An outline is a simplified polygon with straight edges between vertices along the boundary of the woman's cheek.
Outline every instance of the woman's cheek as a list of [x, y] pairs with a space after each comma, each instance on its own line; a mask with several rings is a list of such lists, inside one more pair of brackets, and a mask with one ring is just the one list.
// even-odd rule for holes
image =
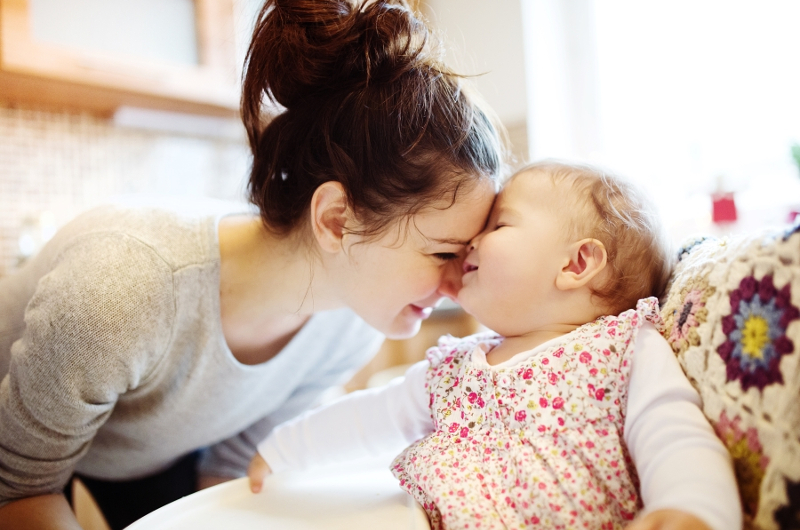
[[418, 263], [414, 266], [407, 269], [400, 278], [393, 279], [389, 279], [393, 289], [404, 293], [411, 299], [408, 303], [413, 303], [417, 301], [420, 296], [426, 296], [431, 292], [435, 291], [439, 284], [441, 276], [437, 267], [432, 267], [426, 263]]

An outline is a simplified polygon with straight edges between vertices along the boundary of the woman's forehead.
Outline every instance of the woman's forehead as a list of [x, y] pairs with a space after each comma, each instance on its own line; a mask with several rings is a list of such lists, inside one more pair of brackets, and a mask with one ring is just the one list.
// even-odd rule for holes
[[483, 228], [495, 197], [493, 187], [489, 184], [484, 186], [476, 186], [472, 189], [465, 192], [459, 193], [454, 203], [448, 207], [433, 207], [424, 209], [412, 216], [411, 223], [424, 238], [432, 242], [459, 244], [466, 244]]

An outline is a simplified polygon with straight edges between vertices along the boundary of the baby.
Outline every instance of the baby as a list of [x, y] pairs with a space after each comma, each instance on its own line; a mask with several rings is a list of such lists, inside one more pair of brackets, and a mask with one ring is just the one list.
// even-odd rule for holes
[[497, 198], [486, 227], [469, 245], [458, 303], [492, 331], [463, 338], [444, 337], [405, 376], [384, 387], [353, 393], [277, 427], [259, 446], [248, 473], [253, 491], [259, 491], [267, 474], [407, 447], [391, 466], [401, 485], [426, 509], [433, 529], [569, 528], [649, 530], [686, 529], [741, 529], [741, 508], [729, 456], [701, 413], [698, 396], [685, 378], [667, 342], [661, 337], [657, 297], [665, 290], [672, 262], [653, 208], [631, 184], [587, 167], [545, 161], [525, 168], [510, 179]]

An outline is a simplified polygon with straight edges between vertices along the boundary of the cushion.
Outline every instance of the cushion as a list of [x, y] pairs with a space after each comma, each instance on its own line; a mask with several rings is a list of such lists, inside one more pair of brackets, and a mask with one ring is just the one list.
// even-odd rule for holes
[[742, 499], [746, 528], [771, 529], [800, 529], [800, 352], [800, 224], [787, 229], [777, 229], [726, 238], [697, 238], [686, 243], [679, 253], [679, 259], [666, 296], [661, 305], [666, 327], [664, 332], [688, 378], [702, 396], [704, 413], [732, 456]]

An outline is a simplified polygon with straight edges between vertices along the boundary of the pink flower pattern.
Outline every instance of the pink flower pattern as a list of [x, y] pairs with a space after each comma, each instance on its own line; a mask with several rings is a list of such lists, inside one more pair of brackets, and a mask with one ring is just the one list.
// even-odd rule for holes
[[489, 367], [481, 353], [502, 342], [502, 337], [488, 332], [461, 339], [444, 337], [426, 353], [431, 365], [426, 379], [435, 431], [408, 448], [395, 459], [391, 468], [403, 487], [412, 494], [428, 513], [433, 530], [454, 529], [546, 528], [551, 529], [622, 529], [641, 508], [637, 476], [622, 437], [634, 335], [645, 318], [663, 330], [655, 297], [639, 301], [637, 308], [615, 316], [602, 317], [564, 336], [562, 340], [516, 362]]
[[673, 327], [668, 340], [672, 343], [676, 343], [687, 338], [690, 329], [696, 328], [699, 324], [696, 313], [706, 305], [703, 299], [703, 291], [696, 289], [689, 292], [684, 299], [680, 314], [678, 319]]

